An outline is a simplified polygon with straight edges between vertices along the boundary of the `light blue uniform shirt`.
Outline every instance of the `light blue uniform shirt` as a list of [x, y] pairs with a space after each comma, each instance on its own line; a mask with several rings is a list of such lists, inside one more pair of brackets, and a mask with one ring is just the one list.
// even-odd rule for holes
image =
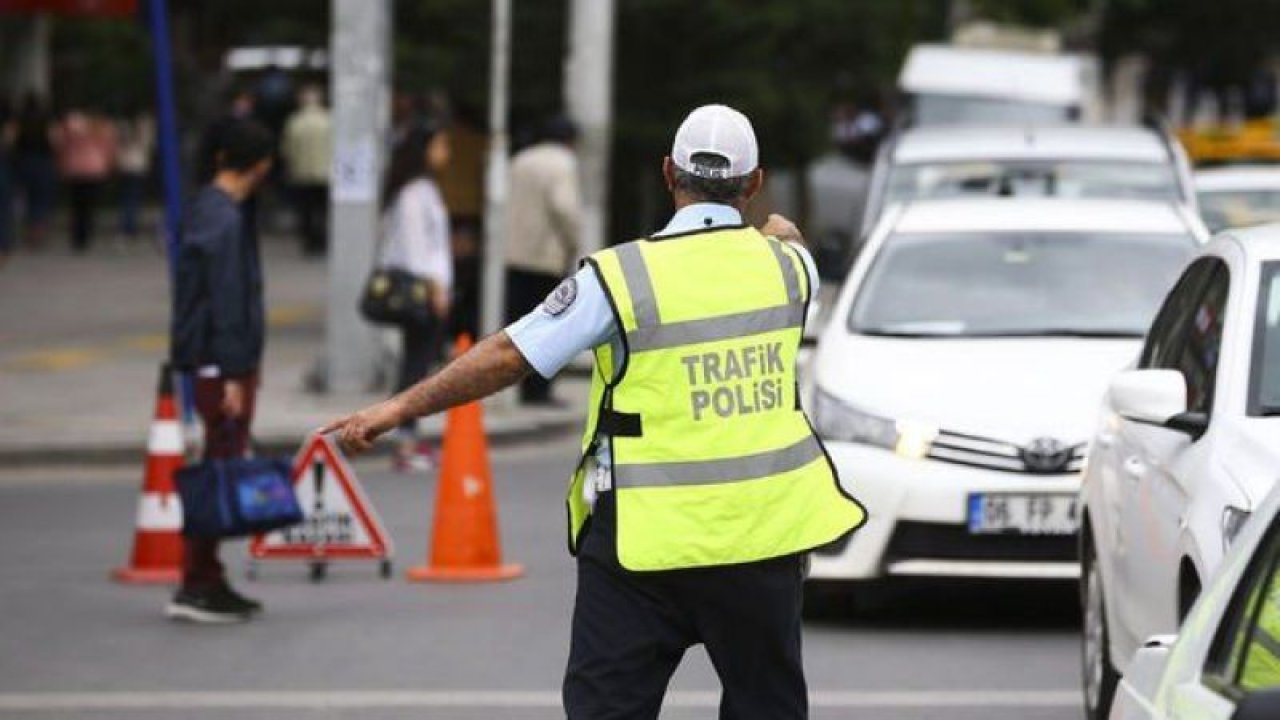
[[[605, 292], [593, 270], [585, 265], [572, 276], [576, 283], [576, 296], [559, 314], [552, 314], [541, 305], [507, 327], [505, 331], [519, 351], [534, 370], [544, 377], [553, 377], [579, 354], [607, 342], [611, 344], [615, 357], [621, 357], [623, 350], [619, 332]], [[732, 206], [709, 203], [697, 203], [685, 207], [676, 212], [666, 227], [651, 237], [656, 238], [715, 228], [740, 226], [744, 223], [740, 213]], [[608, 442], [597, 444], [595, 472], [589, 472], [584, 494], [589, 502], [593, 502], [597, 492], [608, 488], [611, 463]], [[796, 245], [808, 273], [812, 292], [817, 292], [818, 277], [814, 263], [808, 251]]]

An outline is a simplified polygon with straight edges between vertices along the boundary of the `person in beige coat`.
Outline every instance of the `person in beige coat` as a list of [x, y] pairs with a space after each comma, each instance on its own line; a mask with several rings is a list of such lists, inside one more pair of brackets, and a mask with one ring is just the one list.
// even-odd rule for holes
[[[510, 166], [506, 245], [506, 315], [509, 322], [518, 319], [535, 307], [557, 287], [563, 277], [572, 273], [578, 261], [582, 210], [577, 161], [573, 146], [578, 131], [565, 117], [554, 117], [545, 123], [541, 140], [516, 154]], [[520, 385], [520, 399], [523, 404], [556, 404], [552, 394], [552, 382], [535, 374], [529, 375]]]
[[285, 126], [281, 146], [281, 152], [297, 210], [303, 253], [309, 256], [323, 255], [327, 246], [327, 225], [332, 135], [332, 123], [329, 111], [324, 104], [323, 90], [316, 86], [308, 86], [300, 92], [300, 107], [288, 120]]

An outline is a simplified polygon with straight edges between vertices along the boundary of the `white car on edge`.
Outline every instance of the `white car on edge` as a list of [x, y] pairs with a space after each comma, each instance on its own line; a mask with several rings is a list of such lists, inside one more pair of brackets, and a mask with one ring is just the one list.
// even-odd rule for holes
[[1094, 439], [1081, 491], [1084, 629], [1083, 658], [1086, 708], [1094, 718], [1104, 717], [1118, 677], [1141, 644], [1152, 635], [1173, 633], [1222, 558], [1235, 533], [1280, 477], [1280, 224], [1219, 234], [1185, 269], [1155, 317], [1135, 368], [1119, 374], [1111, 381]]
[[1280, 717], [1280, 491], [1273, 491], [1242, 531], [1200, 600], [1193, 606], [1179, 636], [1153, 636], [1139, 649], [1117, 691], [1110, 717], [1114, 720], [1274, 720]]
[[1107, 380], [1136, 357], [1142, 336], [1168, 286], [1204, 238], [1199, 220], [1181, 204], [1144, 201], [1008, 198], [975, 198], [922, 201], [889, 209], [852, 270], [822, 334], [804, 390], [811, 416], [847, 489], [867, 506], [870, 518], [862, 529], [812, 553], [809, 590], [817, 595], [856, 596], [858, 588], [847, 582], [906, 576], [1073, 580], [1078, 577], [1076, 508], [1080, 468]]

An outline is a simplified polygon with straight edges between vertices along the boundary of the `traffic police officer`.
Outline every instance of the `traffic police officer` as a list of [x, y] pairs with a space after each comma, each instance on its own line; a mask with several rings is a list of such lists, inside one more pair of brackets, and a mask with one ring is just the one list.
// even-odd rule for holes
[[866, 519], [862, 507], [842, 490], [830, 461], [800, 407], [794, 368], [808, 303], [818, 279], [795, 226], [776, 215], [759, 231], [744, 224], [741, 212], [763, 184], [754, 132], [747, 117], [726, 106], [710, 105], [693, 110], [680, 127], [662, 172], [678, 209], [667, 226], [651, 237], [597, 252], [531, 313], [397, 397], [331, 424], [321, 432], [339, 432], [343, 448], [356, 453], [407, 417], [429, 414], [494, 393], [534, 371], [550, 378], [584, 349], [593, 349], [596, 361], [582, 455], [569, 483], [569, 548], [578, 556], [578, 585], [563, 698], [569, 719], [657, 718], [668, 681], [688, 646], [703, 643], [723, 685], [720, 718], [805, 718], [808, 714], [800, 638], [804, 553], [855, 530]]

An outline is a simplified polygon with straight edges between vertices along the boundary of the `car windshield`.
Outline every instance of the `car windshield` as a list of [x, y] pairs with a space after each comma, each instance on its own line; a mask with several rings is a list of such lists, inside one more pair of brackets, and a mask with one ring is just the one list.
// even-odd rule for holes
[[1243, 227], [1280, 221], [1280, 189], [1272, 190], [1203, 191], [1198, 193], [1201, 214], [1207, 227], [1214, 232], [1230, 227]]
[[1075, 110], [1067, 106], [1021, 101], [1010, 99], [955, 95], [919, 94], [913, 97], [913, 121], [918, 125], [993, 124], [1043, 124], [1074, 121]]
[[1155, 311], [1183, 265], [1195, 250], [1192, 237], [1172, 234], [1067, 233], [998, 233], [930, 233], [897, 235], [888, 239], [863, 282], [849, 317], [849, 331], [863, 334], [918, 337], [1074, 336], [1089, 337], [1139, 337], [1144, 334]]
[[1251, 391], [1250, 415], [1280, 416], [1280, 261], [1264, 263], [1258, 303], [1258, 319], [1252, 364], [1253, 376]]
[[1048, 196], [1090, 198], [1129, 198], [1174, 201], [1180, 200], [1175, 175], [1170, 165], [1144, 162], [1054, 160], [1005, 162], [981, 160], [968, 162], [902, 164], [892, 170], [886, 194], [886, 205], [914, 199], [965, 196]]

